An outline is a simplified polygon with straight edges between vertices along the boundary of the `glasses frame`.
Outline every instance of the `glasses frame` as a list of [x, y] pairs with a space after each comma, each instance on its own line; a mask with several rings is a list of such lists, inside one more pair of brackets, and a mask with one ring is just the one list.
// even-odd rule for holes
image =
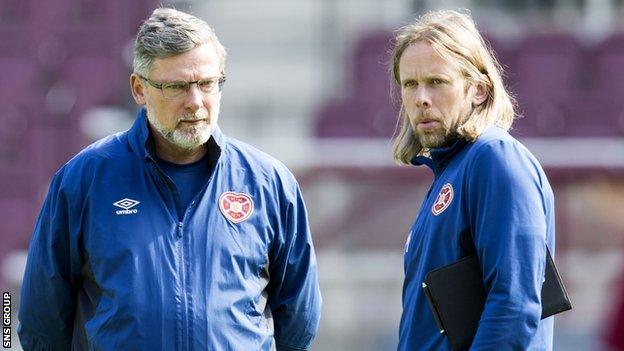
[[[215, 77], [193, 81], [175, 81], [160, 83], [154, 81], [137, 73], [138, 77], [145, 81], [153, 87], [160, 90], [162, 95], [164, 99], [171, 100], [175, 100], [180, 99], [187, 96], [190, 89], [193, 84], [196, 84], [198, 86], [198, 90], [204, 95], [213, 95], [218, 93], [222, 91], [226, 79], [225, 75], [218, 76], [220, 77]], [[187, 84], [189, 88], [185, 89], [185, 93], [177, 97], [168, 97], [166, 96], [163, 88], [169, 84], [183, 84], [181, 83]], [[200, 82], [214, 79], [218, 78], [218, 88], [216, 91], [207, 93], [202, 91], [198, 84]]]

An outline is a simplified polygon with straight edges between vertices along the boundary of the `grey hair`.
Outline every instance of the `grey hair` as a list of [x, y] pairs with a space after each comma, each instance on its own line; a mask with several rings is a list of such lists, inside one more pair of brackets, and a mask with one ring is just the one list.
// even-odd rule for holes
[[[397, 31], [393, 55], [392, 70], [393, 81], [400, 87], [401, 83], [399, 65], [401, 57], [406, 48], [419, 41], [429, 42], [435, 51], [447, 62], [457, 67], [469, 84], [483, 84], [487, 91], [487, 98], [483, 103], [476, 107], [458, 127], [457, 134], [469, 141], [475, 141], [489, 126], [496, 125], [506, 130], [511, 128], [515, 115], [514, 108], [516, 104], [514, 99], [505, 88], [502, 77], [502, 68], [478, 31], [475, 24], [470, 15], [450, 10], [441, 10], [424, 14], [416, 22], [401, 28]], [[399, 117], [400, 130], [395, 137], [393, 148], [394, 159], [401, 164], [409, 164], [414, 157], [421, 153], [423, 149], [410, 123], [405, 111], [402, 106]]]
[[187, 52], [200, 45], [211, 43], [215, 48], [220, 58], [220, 70], [224, 75], [225, 62], [227, 54], [225, 49], [218, 39], [213, 29], [204, 21], [192, 15], [170, 8], [156, 8], [151, 15], [140, 27], [134, 45], [134, 51], [133, 68], [134, 72], [144, 76], [148, 75], [156, 58], [166, 58]]

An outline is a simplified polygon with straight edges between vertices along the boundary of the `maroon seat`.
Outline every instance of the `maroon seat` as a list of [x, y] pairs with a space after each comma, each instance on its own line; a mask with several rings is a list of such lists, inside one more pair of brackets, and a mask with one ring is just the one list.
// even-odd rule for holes
[[548, 137], [565, 136], [566, 132], [566, 118], [559, 102], [553, 98], [548, 100], [535, 98], [532, 100], [526, 100], [522, 101], [517, 112], [521, 116], [514, 122], [513, 129], [513, 134], [517, 137]]
[[624, 95], [624, 70], [621, 68], [624, 67], [624, 33], [615, 33], [609, 37], [592, 50], [592, 55], [588, 57], [592, 75], [592, 83], [591, 87], [593, 91], [602, 94], [606, 97], [610, 97], [615, 100], [621, 100]]
[[316, 136], [324, 138], [345, 137], [369, 137], [372, 133], [370, 126], [366, 117], [367, 111], [366, 107], [356, 103], [351, 102], [347, 100], [333, 100], [320, 107], [317, 115]]
[[0, 79], [0, 96], [3, 100], [27, 104], [32, 103], [33, 96], [36, 97], [41, 96], [43, 93], [40, 82], [40, 77], [37, 66], [35, 61], [31, 60], [26, 57], [14, 58], [10, 58], [0, 57], [0, 67], [2, 67], [2, 79]]
[[69, 59], [64, 65], [61, 71], [58, 82], [65, 88], [70, 90], [70, 93], [74, 94], [75, 100], [75, 106], [73, 112], [79, 114], [83, 112], [90, 107], [100, 104], [106, 103], [114, 99], [120, 92], [122, 86], [122, 75], [123, 69], [114, 63], [111, 59], [104, 57], [99, 57], [95, 58], [91, 57]]
[[514, 89], [518, 96], [519, 100], [530, 99], [552, 99], [567, 95], [578, 89], [583, 68], [583, 60], [584, 52], [575, 37], [570, 34], [532, 34], [522, 40], [516, 53], [517, 57], [511, 68], [514, 74], [515, 80]]
[[389, 67], [391, 66], [392, 32], [383, 29], [379, 29], [364, 34], [357, 39], [354, 45], [353, 55], [347, 65], [350, 69], [346, 71], [352, 74], [346, 78], [351, 84], [351, 94], [343, 100], [331, 101], [320, 108], [317, 115], [317, 127], [316, 134], [321, 137], [388, 137], [392, 135], [396, 122], [397, 108], [390, 100], [390, 90], [393, 86]]
[[580, 137], [620, 137], [624, 136], [624, 121], [622, 118], [624, 110], [624, 104], [615, 101], [605, 96], [595, 94], [593, 95], [584, 94], [582, 95], [570, 96], [561, 103], [561, 108], [566, 119], [565, 132], [565, 136]]
[[0, 197], [0, 213], [2, 213], [6, 220], [3, 221], [3, 226], [0, 227], [0, 237], [3, 243], [2, 247], [7, 249], [17, 245], [27, 243], [34, 225], [34, 220], [39, 209], [39, 207], [33, 204], [32, 200], [28, 198], [18, 197]]
[[352, 72], [354, 93], [358, 95], [365, 94], [368, 99], [386, 101], [391, 83], [391, 78], [390, 69], [391, 65], [392, 33], [385, 30], [381, 29], [362, 35], [356, 42], [353, 57], [353, 68]]
[[510, 44], [509, 40], [500, 37], [495, 34], [491, 29], [487, 31], [482, 31], [483, 37], [486, 43], [492, 50], [497, 60], [501, 65], [504, 69], [507, 76], [514, 76], [514, 72], [511, 71], [511, 69], [515, 63], [516, 52], [517, 48], [516, 45]]
[[514, 124], [514, 135], [521, 137], [617, 137], [624, 136], [624, 122], [622, 118], [624, 111], [624, 104], [615, 102], [607, 97], [597, 94], [582, 93], [566, 95], [557, 99], [537, 99], [524, 103], [521, 111], [525, 118], [518, 119]]

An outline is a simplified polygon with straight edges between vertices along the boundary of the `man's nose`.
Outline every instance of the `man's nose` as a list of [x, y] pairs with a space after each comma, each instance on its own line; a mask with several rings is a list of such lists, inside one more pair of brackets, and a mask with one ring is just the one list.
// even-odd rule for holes
[[425, 87], [421, 86], [419, 86], [416, 91], [415, 94], [415, 102], [418, 108], [423, 109], [421, 110], [427, 109], [431, 107], [431, 99], [430, 95], [428, 91]]
[[203, 106], [203, 102], [204, 96], [197, 84], [191, 84], [185, 98], [185, 107], [186, 107], [192, 110], [195, 110]]

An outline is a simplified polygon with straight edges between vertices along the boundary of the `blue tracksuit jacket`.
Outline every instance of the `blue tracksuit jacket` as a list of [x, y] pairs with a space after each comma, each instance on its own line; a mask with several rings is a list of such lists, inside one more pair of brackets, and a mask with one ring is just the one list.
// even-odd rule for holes
[[128, 131], [105, 138], [82, 151], [55, 174], [36, 224], [30, 247], [21, 298], [19, 337], [25, 350], [162, 350], [308, 350], [317, 330], [321, 303], [315, 257], [306, 211], [298, 185], [289, 171], [279, 162], [247, 145], [224, 136], [217, 128], [209, 142], [221, 151], [210, 178], [188, 207], [182, 221], [178, 220], [171, 181], [158, 167], [148, 150], [148, 129], [145, 112], [141, 110], [133, 127]]
[[467, 229], [471, 230], [483, 273], [487, 297], [477, 333], [470, 350], [552, 350], [553, 317], [540, 320], [541, 312], [540, 295], [545, 266], [546, 244], [554, 256], [554, 203], [552, 190], [540, 165], [525, 147], [499, 127], [491, 127], [474, 142], [458, 141], [449, 147], [431, 150], [431, 158], [417, 157], [414, 163], [427, 165], [433, 170], [435, 178], [409, 234], [404, 259], [405, 279], [403, 289], [403, 312], [400, 325], [398, 350], [451, 350], [444, 335], [440, 334], [421, 286], [427, 272], [444, 265], [454, 262], [460, 258], [460, 233]]

